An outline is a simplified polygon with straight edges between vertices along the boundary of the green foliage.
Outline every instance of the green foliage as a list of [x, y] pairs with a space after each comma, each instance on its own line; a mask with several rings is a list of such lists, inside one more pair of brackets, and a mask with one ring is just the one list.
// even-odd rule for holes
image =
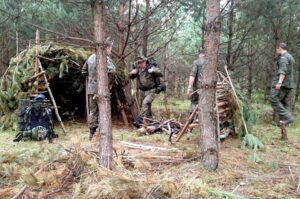
[[[30, 77], [34, 75], [35, 57], [35, 46], [34, 46], [21, 52], [18, 57], [11, 59], [9, 69], [7, 74], [1, 79], [0, 90], [0, 110], [4, 115], [0, 119], [0, 129], [11, 128], [16, 129], [17, 109], [19, 100], [28, 98], [28, 96], [36, 91], [41, 80], [27, 81]], [[40, 55], [51, 59], [61, 60], [57, 62], [50, 62], [41, 59], [42, 64], [46, 71], [46, 75], [54, 77], [58, 75], [60, 79], [63, 78], [64, 74], [69, 73], [69, 61], [71, 60], [76, 63], [81, 67], [87, 59], [91, 52], [85, 50], [81, 48], [76, 48], [57, 45], [49, 43], [51, 44], [42, 44], [40, 47]], [[82, 91], [84, 85], [80, 85], [76, 80], [71, 87], [78, 91]]]
[[244, 197], [231, 193], [226, 191], [218, 190], [214, 188], [210, 188], [208, 189], [211, 195], [221, 199], [227, 199], [225, 198], [232, 199], [244, 199]]
[[258, 149], [262, 149], [263, 147], [263, 145], [259, 139], [252, 134], [248, 134], [245, 136], [244, 137], [241, 145], [241, 149], [245, 149], [246, 146], [248, 146], [248, 150], [249, 149], [253, 151], [253, 156], [249, 158], [249, 160], [258, 163], [262, 162], [261, 161], [257, 155], [257, 153]]

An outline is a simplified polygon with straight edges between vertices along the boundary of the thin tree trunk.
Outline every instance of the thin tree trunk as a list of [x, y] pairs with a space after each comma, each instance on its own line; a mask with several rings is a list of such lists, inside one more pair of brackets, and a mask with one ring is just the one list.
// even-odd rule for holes
[[[118, 32], [118, 38], [119, 42], [118, 47], [118, 53], [122, 58], [122, 53], [124, 46], [124, 33], [125, 29], [124, 24], [124, 15], [125, 5], [125, 1], [123, 0], [120, 1], [119, 15]], [[123, 58], [120, 62], [123, 67], [124, 65], [124, 61]]]
[[228, 25], [229, 35], [228, 33], [228, 38], [227, 55], [226, 59], [228, 70], [233, 70], [233, 66], [231, 64], [231, 52], [232, 46], [233, 30], [234, 15], [233, 8], [234, 4], [234, 0], [229, 1], [231, 2], [229, 17]]
[[202, 79], [197, 81], [200, 81], [199, 100], [199, 123], [200, 137], [201, 159], [202, 163], [206, 169], [210, 170], [214, 170], [218, 168], [219, 154], [218, 140], [217, 129], [217, 118], [215, 109], [216, 105], [215, 100], [217, 80], [218, 53], [219, 49], [220, 31], [220, 0], [206, 0], [206, 29], [205, 42], [206, 56], [203, 67], [202, 72]]
[[250, 57], [252, 53], [251, 45], [249, 43], [247, 53], [247, 57], [248, 73], [248, 99], [251, 100], [252, 92], [252, 87], [253, 89], [252, 84], [252, 58]]
[[143, 56], [147, 57], [145, 56], [147, 56], [147, 52], [148, 38], [149, 37], [148, 34], [149, 18], [150, 1], [151, 0], [146, 0], [146, 10], [145, 14], [146, 14], [144, 26], [143, 37]]
[[112, 132], [111, 115], [111, 111], [110, 94], [108, 88], [107, 62], [106, 57], [106, 45], [104, 44], [105, 38], [105, 28], [104, 5], [104, 1], [91, 0], [91, 4], [93, 17], [94, 27], [94, 39], [96, 43], [96, 62], [97, 66], [98, 96], [99, 118], [99, 140], [100, 144], [99, 151], [99, 164], [107, 168], [111, 168], [111, 166], [113, 159], [113, 151]]
[[[163, 80], [166, 84], [167, 80], [166, 82], [167, 79], [166, 77], [167, 69], [167, 48], [168, 44], [165, 44], [164, 49], [164, 56], [163, 60], [164, 72], [164, 78]], [[167, 106], [168, 98], [167, 92], [164, 92], [164, 103], [165, 107]], [[167, 37], [168, 27], [168, 23], [166, 23], [166, 35]], [[168, 86], [167, 84], [166, 86]]]

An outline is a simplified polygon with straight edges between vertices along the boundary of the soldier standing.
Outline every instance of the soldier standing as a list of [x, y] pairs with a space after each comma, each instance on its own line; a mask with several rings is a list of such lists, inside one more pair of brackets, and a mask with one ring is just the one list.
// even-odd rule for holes
[[[187, 96], [190, 97], [191, 101], [191, 106], [190, 104], [189, 112], [192, 113], [197, 105], [198, 103], [199, 96], [197, 92], [195, 92], [198, 88], [199, 90], [199, 81], [201, 77], [202, 73], [202, 69], [204, 61], [205, 54], [205, 50], [203, 49], [201, 50], [199, 50], [198, 57], [198, 59], [197, 59], [193, 62], [189, 78], [188, 90], [187, 91]], [[194, 92], [191, 96], [192, 91], [192, 87], [193, 87], [193, 92]]]
[[151, 66], [146, 64], [147, 60], [147, 58], [143, 57], [138, 57], [138, 59], [136, 62], [136, 68], [131, 71], [130, 76], [131, 79], [138, 78], [139, 84], [140, 93], [142, 100], [142, 104], [140, 116], [139, 115], [138, 119], [133, 123], [138, 129], [140, 126], [141, 121], [142, 123], [143, 117], [151, 117], [151, 105], [154, 99], [155, 92], [158, 85], [157, 86], [156, 78], [158, 77], [162, 77], [163, 75], [160, 69], [154, 66]]
[[[98, 127], [99, 121], [98, 123], [99, 113], [97, 99], [98, 99], [97, 94], [97, 87], [98, 85], [97, 80], [96, 55], [92, 54], [88, 59], [84, 65], [82, 69], [82, 74], [87, 77], [88, 77], [88, 90], [89, 112], [89, 124], [90, 134], [89, 138], [91, 141], [96, 130]], [[109, 88], [111, 91], [116, 71], [116, 68], [111, 59], [109, 55], [111, 54], [113, 42], [108, 42], [106, 43], [107, 47], [106, 49], [107, 57], [107, 67], [109, 84]]]
[[[286, 126], [294, 122], [295, 121], [288, 109], [289, 109], [292, 96], [292, 89], [295, 87], [294, 82], [294, 67], [295, 61], [291, 54], [287, 53], [287, 45], [284, 43], [279, 43], [276, 47], [276, 52], [278, 56], [275, 63], [275, 75], [272, 82], [270, 94], [270, 103], [276, 113], [279, 114], [279, 119], [284, 122]], [[279, 124], [276, 125], [280, 126]]]

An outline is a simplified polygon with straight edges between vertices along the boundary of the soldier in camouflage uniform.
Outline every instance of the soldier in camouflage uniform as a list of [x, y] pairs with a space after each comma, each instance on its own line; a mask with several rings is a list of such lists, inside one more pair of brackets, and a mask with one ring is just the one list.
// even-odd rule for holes
[[[82, 74], [87, 77], [88, 77], [88, 89], [89, 111], [89, 122], [90, 134], [89, 139], [91, 140], [93, 137], [94, 133], [95, 133], [99, 123], [98, 121], [98, 117], [99, 113], [97, 99], [97, 85], [98, 87], [97, 80], [96, 57], [95, 53], [88, 58], [82, 69]], [[111, 54], [112, 46], [112, 42], [108, 42], [106, 51], [107, 55], [107, 67], [109, 83], [109, 89], [111, 90], [113, 84], [116, 71], [116, 68], [111, 59], [109, 56]]]
[[150, 117], [152, 116], [151, 111], [151, 105], [154, 99], [154, 97], [157, 85], [156, 81], [156, 77], [162, 77], [163, 75], [160, 69], [154, 66], [146, 65], [147, 59], [143, 57], [138, 57], [138, 60], [136, 61], [137, 67], [131, 71], [130, 76], [131, 79], [138, 78], [139, 83], [140, 95], [142, 99], [142, 104], [140, 116], [138, 118], [134, 123], [134, 124], [138, 129], [140, 126], [141, 121], [142, 123], [143, 117]]
[[197, 59], [193, 62], [192, 67], [190, 74], [188, 87], [187, 94], [189, 98], [190, 96], [191, 102], [191, 106], [190, 104], [189, 112], [192, 113], [196, 106], [197, 106], [199, 97], [198, 93], [196, 92], [191, 95], [192, 91], [192, 86], [193, 88], [193, 92], [199, 89], [199, 80], [202, 76], [202, 69], [204, 61], [205, 54], [205, 50], [199, 50], [198, 59]]
[[295, 61], [291, 54], [287, 53], [287, 47], [285, 43], [279, 43], [276, 47], [276, 52], [278, 56], [275, 63], [275, 75], [273, 79], [270, 94], [270, 103], [274, 110], [279, 116], [280, 120], [285, 122], [285, 125], [291, 124], [295, 121], [290, 112], [289, 111], [290, 104], [292, 96], [292, 90], [295, 86], [294, 85], [294, 67]]

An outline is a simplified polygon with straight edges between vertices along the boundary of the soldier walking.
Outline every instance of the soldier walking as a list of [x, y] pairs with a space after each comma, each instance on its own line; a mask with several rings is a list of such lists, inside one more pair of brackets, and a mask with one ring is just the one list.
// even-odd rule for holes
[[[276, 47], [276, 52], [278, 56], [275, 63], [275, 74], [272, 82], [270, 94], [270, 103], [276, 113], [279, 114], [279, 119], [284, 122], [286, 126], [294, 122], [295, 121], [293, 117], [289, 111], [290, 104], [292, 96], [292, 89], [295, 87], [294, 82], [294, 67], [295, 61], [291, 54], [287, 53], [287, 45], [284, 43], [279, 43]], [[277, 126], [281, 126], [278, 123]]]
[[[97, 99], [98, 99], [97, 94], [97, 87], [98, 85], [97, 80], [96, 55], [92, 54], [88, 59], [84, 65], [82, 69], [82, 74], [87, 77], [88, 77], [88, 92], [89, 114], [89, 120], [88, 118], [90, 132], [89, 139], [90, 140], [92, 140], [94, 133], [95, 133], [99, 123], [98, 118], [99, 120], [99, 113]], [[109, 83], [109, 88], [111, 91], [114, 80], [116, 72], [116, 68], [111, 59], [109, 55], [111, 54], [113, 42], [108, 42], [106, 43], [107, 47], [106, 49], [107, 57], [107, 67]]]
[[146, 64], [147, 60], [147, 58], [143, 57], [138, 57], [138, 59], [136, 62], [136, 68], [131, 71], [130, 73], [130, 77], [131, 79], [138, 78], [139, 83], [140, 95], [142, 99], [142, 103], [140, 116], [138, 118], [133, 124], [138, 128], [139, 128], [141, 123], [143, 119], [143, 117], [150, 117], [152, 116], [151, 111], [151, 105], [153, 101], [157, 86], [158, 86], [156, 80], [157, 77], [162, 77], [163, 75], [160, 69], [154, 66], [148, 65]]
[[[190, 97], [191, 103], [189, 110], [189, 113], [192, 113], [198, 104], [199, 95], [197, 91], [196, 93], [195, 91], [199, 89], [199, 81], [202, 77], [202, 69], [204, 61], [205, 54], [205, 50], [204, 49], [200, 49], [198, 55], [198, 59], [197, 59], [193, 62], [189, 78], [188, 90], [187, 91], [187, 96]], [[192, 87], [194, 93], [191, 96], [192, 91]]]

